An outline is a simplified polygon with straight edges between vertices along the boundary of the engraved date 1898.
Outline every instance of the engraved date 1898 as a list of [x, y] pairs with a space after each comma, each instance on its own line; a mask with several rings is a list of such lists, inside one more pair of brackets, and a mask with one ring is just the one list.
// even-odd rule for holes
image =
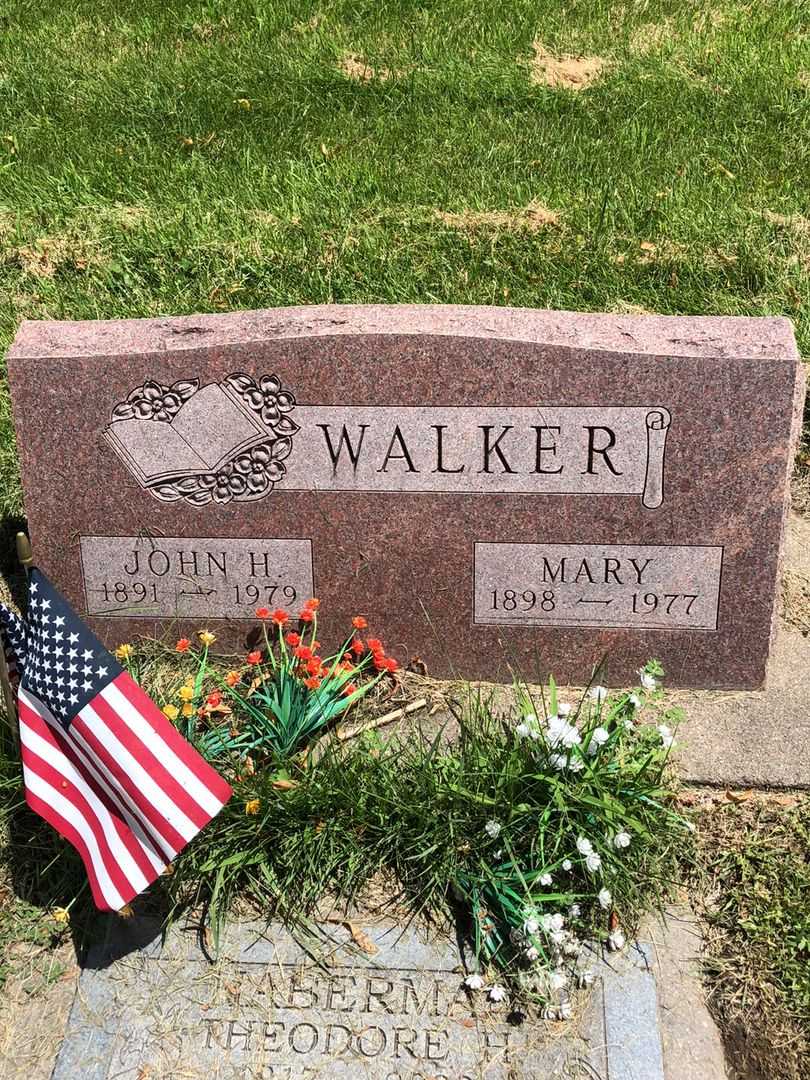
[[[700, 598], [700, 594], [684, 593], [633, 592], [623, 597], [608, 597], [596, 598], [584, 596], [577, 597], [574, 602], [580, 605], [600, 605], [606, 607], [618, 602], [621, 607], [629, 599], [629, 610], [632, 614], [680, 617], [689, 617], [695, 604]], [[557, 605], [557, 593], [552, 589], [517, 589], [507, 588], [491, 590], [491, 610], [507, 612], [555, 612]]]

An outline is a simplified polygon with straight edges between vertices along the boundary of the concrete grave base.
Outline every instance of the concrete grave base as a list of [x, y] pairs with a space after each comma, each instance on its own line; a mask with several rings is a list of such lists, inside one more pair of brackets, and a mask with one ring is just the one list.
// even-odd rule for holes
[[680, 773], [684, 781], [719, 786], [809, 788], [810, 784], [810, 626], [810, 519], [794, 513], [788, 520], [782, 575], [782, 616], [778, 622], [769, 661], [765, 688], [760, 691], [675, 691], [670, 696], [673, 703], [684, 708], [684, 721], [679, 730], [677, 756]]
[[[156, 939], [128, 953], [128, 941], [119, 939], [93, 950], [80, 979], [65, 1038], [53, 1072], [53, 1080], [135, 1080], [141, 1078], [308, 1080], [326, 1076], [358, 1080], [613, 1080], [664, 1080], [655, 986], [648, 948], [638, 946], [621, 955], [595, 959], [596, 981], [568, 1024], [532, 1018], [519, 1025], [508, 1023], [509, 1005], [489, 1003], [481, 992], [469, 996], [462, 986], [464, 974], [457, 948], [445, 939], [428, 941], [419, 930], [383, 924], [364, 928], [373, 944], [366, 953], [352, 947], [347, 933], [330, 925], [319, 943], [320, 963], [281, 927], [240, 924], [230, 928], [214, 965], [205, 960], [192, 936], [173, 932], [164, 944]], [[133, 942], [149, 928], [130, 924], [123, 929]]]

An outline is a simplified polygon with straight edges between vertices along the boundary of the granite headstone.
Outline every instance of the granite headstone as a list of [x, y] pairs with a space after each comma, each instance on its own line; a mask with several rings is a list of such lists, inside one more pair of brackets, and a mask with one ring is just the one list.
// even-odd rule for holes
[[633, 317], [494, 308], [329, 306], [148, 320], [23, 323], [9, 354], [9, 374], [30, 532], [38, 562], [111, 646], [140, 632], [178, 634], [206, 625], [229, 647], [242, 646], [257, 606], [296, 611], [313, 592], [322, 600], [323, 637], [340, 637], [353, 614], [362, 612], [402, 662], [418, 655], [433, 675], [500, 678], [511, 664], [533, 678], [551, 669], [560, 680], [584, 681], [603, 660], [602, 680], [620, 683], [652, 655], [662, 660], [671, 685], [754, 688], [763, 684], [773, 624], [792, 455], [799, 428], [804, 390], [803, 372], [789, 322], [780, 318]]

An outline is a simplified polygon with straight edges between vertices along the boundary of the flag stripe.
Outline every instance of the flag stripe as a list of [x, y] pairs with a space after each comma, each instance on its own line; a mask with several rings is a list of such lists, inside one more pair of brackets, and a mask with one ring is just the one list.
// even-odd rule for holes
[[[127, 698], [114, 684], [109, 684], [93, 702], [93, 707], [124, 746], [134, 754], [148, 773], [177, 807], [181, 810], [199, 830], [222, 805], [208, 793], [205, 797], [203, 785], [162, 741], [146, 718], [139, 713]], [[172, 727], [167, 718], [160, 714], [165, 726]], [[152, 713], [158, 711], [152, 706]]]
[[[140, 815], [152, 824], [164, 841], [175, 853], [182, 849], [197, 830], [185, 817], [165, 796], [132, 756], [106, 728], [100, 717], [87, 705], [83, 717], [77, 717], [71, 726], [71, 733], [74, 738], [81, 738], [88, 749], [104, 768], [120, 785], [130, 803], [138, 809]], [[177, 827], [182, 825], [184, 832]]]
[[63, 774], [51, 766], [29, 747], [25, 755], [25, 763], [29, 782], [34, 776], [37, 782], [46, 785], [50, 791], [56, 793], [69, 804], [84, 823], [95, 842], [95, 847], [90, 853], [100, 882], [108, 881], [117, 895], [125, 898], [145, 888], [147, 883], [141, 884], [141, 877], [138, 873], [137, 891], [124, 872], [120, 859], [121, 850], [116, 851], [110, 842], [111, 828], [94, 812], [95, 808], [90, 804], [79, 789], [64, 778]]
[[102, 691], [102, 695], [131, 727], [133, 731], [160, 759], [207, 815], [209, 819], [218, 813], [231, 794], [231, 788], [184, 738], [131, 677], [124, 672]]
[[129, 760], [126, 769], [130, 787], [143, 791], [187, 843], [202, 828], [209, 818], [162, 763], [133, 733], [101, 693], [82, 712], [77, 719], [84, 729], [88, 729], [105, 743], [118, 764], [126, 764], [126, 754]]
[[149, 883], [164, 870], [174, 853], [167, 853], [159, 843], [159, 838], [150, 837], [128, 807], [123, 792], [119, 797], [101, 772], [98, 766], [51, 714], [46, 705], [21, 689], [19, 693], [19, 704], [22, 711], [28, 710], [40, 717], [48, 726], [47, 733], [43, 731], [43, 737], [50, 737], [79, 774], [108, 808], [119, 834], [139, 866]]
[[133, 831], [137, 831], [145, 850], [151, 859], [158, 858], [161, 870], [174, 858], [182, 845], [182, 838], [178, 837], [178, 846], [172, 846], [163, 836], [160, 830], [131, 798], [113, 773], [109, 771], [105, 761], [98, 757], [89, 742], [72, 725], [69, 731], [70, 747], [100, 779], [103, 773], [105, 787], [110, 793], [110, 797], [116, 800], [124, 815], [131, 815]]
[[[109, 802], [113, 815], [120, 815], [123, 828], [129, 830], [133, 835], [139, 855], [132, 851], [145, 875], [151, 879], [161, 873], [174, 854], [162, 845], [159, 836], [154, 836], [145, 829], [143, 823], [135, 814], [136, 810], [128, 805], [125, 794], [114, 786], [113, 778], [103, 774], [97, 762], [93, 761], [86, 748], [64, 731], [65, 739], [60, 744], [65, 754], [81, 772], [100, 797]], [[49, 723], [56, 722], [45, 716]]]
[[[64, 797], [74, 803], [87, 821], [96, 838], [110, 877], [118, 891], [123, 894], [131, 890], [138, 894], [151, 883], [141, 870], [109, 811], [57, 745], [47, 737], [52, 736], [44, 719], [28, 714], [26, 710], [20, 710], [27, 713], [20, 723], [21, 742], [25, 749], [24, 760], [30, 769], [57, 790], [61, 788]], [[37, 722], [42, 731], [33, 729]]]
[[96, 904], [101, 909], [119, 910], [132, 896], [125, 898], [115, 889], [104, 867], [92, 829], [76, 807], [58, 791], [45, 782], [34, 772], [24, 765], [24, 779], [26, 790], [26, 799], [30, 807], [47, 821], [78, 850], [87, 871]]

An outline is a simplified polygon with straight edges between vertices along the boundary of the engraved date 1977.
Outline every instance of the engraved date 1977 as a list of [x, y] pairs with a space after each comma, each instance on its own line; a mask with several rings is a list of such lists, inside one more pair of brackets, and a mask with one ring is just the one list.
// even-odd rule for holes
[[[623, 598], [630, 603], [629, 611], [633, 614], [650, 615], [656, 613], [660, 616], [690, 616], [695, 603], [700, 600], [700, 594], [682, 593], [634, 592]], [[557, 605], [557, 592], [549, 589], [522, 589], [505, 588], [491, 590], [491, 610], [507, 612], [555, 612]], [[615, 597], [596, 599], [583, 597], [575, 599], [576, 604], [610, 606], [616, 601]]]

